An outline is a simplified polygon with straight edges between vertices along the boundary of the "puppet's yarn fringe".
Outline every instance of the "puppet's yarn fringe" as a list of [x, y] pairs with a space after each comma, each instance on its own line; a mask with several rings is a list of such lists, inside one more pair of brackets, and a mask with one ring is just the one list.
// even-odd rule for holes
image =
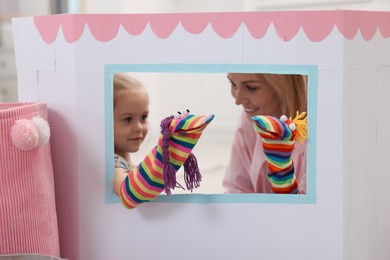
[[191, 193], [194, 188], [196, 188], [200, 187], [200, 183], [202, 178], [195, 155], [192, 153], [190, 153], [188, 158], [187, 159], [184, 163], [184, 177], [187, 189], [191, 191]]
[[176, 180], [176, 172], [172, 164], [170, 164], [169, 147], [169, 143], [171, 136], [171, 132], [169, 131], [169, 127], [171, 122], [174, 117], [173, 116], [169, 116], [163, 120], [162, 121], [160, 125], [161, 129], [161, 134], [163, 135], [162, 142], [162, 161], [164, 165], [163, 173], [164, 185], [165, 193], [169, 195], [171, 194], [171, 189], [175, 189], [177, 181]]
[[[174, 116], [170, 116], [161, 121], [161, 134], [163, 135], [162, 142], [162, 161], [164, 165], [163, 172], [164, 185], [165, 193], [170, 196], [172, 190], [176, 188], [176, 187], [184, 189], [176, 180], [176, 171], [174, 167], [170, 162], [169, 149], [169, 144], [171, 136], [171, 132], [169, 131], [169, 127]], [[184, 163], [184, 178], [186, 185], [187, 189], [191, 191], [195, 188], [200, 187], [200, 183], [202, 178], [195, 155], [191, 152], [188, 157]]]
[[302, 143], [307, 139], [308, 132], [307, 127], [308, 129], [308, 123], [307, 121], [306, 112], [299, 113], [297, 110], [295, 118], [291, 121], [296, 125], [296, 129], [297, 133], [296, 136], [296, 140]]

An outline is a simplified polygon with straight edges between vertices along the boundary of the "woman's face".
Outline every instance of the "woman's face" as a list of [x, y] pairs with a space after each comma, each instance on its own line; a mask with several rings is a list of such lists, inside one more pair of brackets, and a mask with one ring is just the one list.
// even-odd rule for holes
[[114, 135], [115, 153], [123, 156], [128, 153], [137, 152], [148, 131], [148, 123], [147, 119], [149, 111], [149, 101], [147, 93], [142, 89], [129, 91], [125, 90], [117, 100], [114, 109]]
[[263, 75], [259, 74], [241, 73], [229, 73], [227, 76], [231, 84], [231, 93], [235, 100], [236, 105], [242, 105], [246, 114], [248, 119], [252, 122], [252, 117], [256, 115], [267, 115], [271, 116], [280, 117], [281, 115], [281, 110], [278, 98], [276, 93], [274, 89], [266, 80]]

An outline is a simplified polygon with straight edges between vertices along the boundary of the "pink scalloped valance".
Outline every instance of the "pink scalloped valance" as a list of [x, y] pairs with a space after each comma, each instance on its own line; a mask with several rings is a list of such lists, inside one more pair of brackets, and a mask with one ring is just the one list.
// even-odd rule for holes
[[359, 31], [364, 39], [368, 41], [374, 36], [377, 31], [385, 38], [390, 37], [390, 12], [364, 11], [351, 11], [339, 10], [337, 11], [288, 11], [264, 12], [207, 13], [167, 14], [68, 14], [34, 17], [35, 25], [45, 42], [49, 44], [55, 41], [60, 27], [67, 42], [71, 43], [77, 41], [82, 35], [86, 24], [96, 40], [104, 42], [112, 40], [116, 35], [121, 25], [130, 35], [140, 35], [148, 24], [155, 34], [161, 38], [168, 38], [179, 24], [188, 32], [194, 34], [200, 34], [210, 24], [216, 34], [223, 38], [231, 38], [243, 23], [253, 37], [259, 39], [265, 35], [272, 22], [279, 37], [285, 41], [290, 41], [302, 27], [307, 38], [314, 42], [319, 42], [326, 38], [335, 26], [346, 39], [353, 39]]

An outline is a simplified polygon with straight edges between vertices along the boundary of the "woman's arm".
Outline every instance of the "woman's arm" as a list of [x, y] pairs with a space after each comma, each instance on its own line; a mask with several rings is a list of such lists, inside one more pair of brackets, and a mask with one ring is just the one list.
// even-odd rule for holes
[[239, 123], [238, 121], [239, 126], [236, 130], [232, 146], [230, 160], [224, 177], [223, 184], [226, 193], [254, 193], [254, 186], [251, 180], [250, 173], [250, 169], [252, 161], [253, 149], [250, 145], [256, 143], [256, 137], [253, 131], [253, 127], [251, 123], [247, 121], [245, 114], [244, 113], [240, 116]]
[[302, 143], [298, 142], [295, 143], [295, 148], [293, 151], [293, 160], [295, 165], [296, 177], [297, 178], [299, 194], [306, 194], [307, 186], [306, 176], [307, 174], [307, 166], [306, 168], [307, 162], [307, 142]]

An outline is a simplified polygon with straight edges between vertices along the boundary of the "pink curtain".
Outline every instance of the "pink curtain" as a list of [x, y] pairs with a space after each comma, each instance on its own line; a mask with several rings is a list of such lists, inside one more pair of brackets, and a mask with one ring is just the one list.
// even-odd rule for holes
[[45, 144], [26, 150], [18, 148], [11, 137], [11, 131], [16, 121], [21, 119], [30, 120], [35, 117], [39, 117], [47, 121], [47, 108], [45, 103], [0, 103], [0, 254], [39, 254], [56, 257], [60, 256], [54, 186], [53, 171], [50, 146], [50, 141]]

